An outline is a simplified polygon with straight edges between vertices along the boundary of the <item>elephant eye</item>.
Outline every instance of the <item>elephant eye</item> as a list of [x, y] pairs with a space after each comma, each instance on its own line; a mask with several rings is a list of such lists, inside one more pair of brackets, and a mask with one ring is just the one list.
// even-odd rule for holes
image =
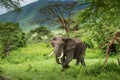
[[53, 40], [56, 40], [56, 38], [53, 38]]
[[55, 46], [53, 42], [51, 42], [51, 45], [54, 47]]
[[64, 46], [64, 43], [63, 43], [59, 46]]

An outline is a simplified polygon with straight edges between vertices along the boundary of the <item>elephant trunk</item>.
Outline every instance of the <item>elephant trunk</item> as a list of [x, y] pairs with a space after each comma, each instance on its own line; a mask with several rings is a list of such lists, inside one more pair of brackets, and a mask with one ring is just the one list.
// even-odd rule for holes
[[[56, 61], [58, 64], [62, 64], [61, 63], [58, 57], [57, 58], [57, 54], [56, 56], [55, 59], [56, 57]], [[55, 50], [54, 50], [48, 55], [50, 56], [54, 55], [52, 54], [55, 53]]]

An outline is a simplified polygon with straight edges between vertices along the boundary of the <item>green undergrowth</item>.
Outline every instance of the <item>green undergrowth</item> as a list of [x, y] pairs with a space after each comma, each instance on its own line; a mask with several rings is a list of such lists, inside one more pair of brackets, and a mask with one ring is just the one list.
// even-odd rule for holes
[[78, 66], [75, 65], [75, 62], [77, 61], [73, 60], [70, 64], [70, 68], [64, 71], [62, 71], [62, 67], [55, 62], [54, 55], [50, 57], [48, 56], [50, 52], [51, 52], [53, 48], [48, 44], [44, 43], [40, 43], [36, 44], [31, 44], [29, 45], [25, 48], [21, 48], [17, 50], [11, 52], [9, 57], [8, 57], [5, 59], [0, 59], [0, 76], [2, 76], [10, 80], [119, 80], [120, 78], [119, 73], [120, 75], [120, 67], [118, 66], [116, 56], [114, 56], [110, 57], [108, 61], [108, 65], [104, 66], [102, 66], [105, 59], [105, 56], [101, 54], [100, 55], [101, 51], [95, 51], [87, 50], [86, 52], [86, 56], [85, 60], [86, 64], [86, 67], [81, 66], [81, 64]]

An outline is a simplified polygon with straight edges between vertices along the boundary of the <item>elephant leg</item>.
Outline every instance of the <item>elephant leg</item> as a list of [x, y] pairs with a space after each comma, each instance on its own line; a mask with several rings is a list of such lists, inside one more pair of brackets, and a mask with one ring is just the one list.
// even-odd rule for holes
[[65, 61], [63, 64], [63, 68], [66, 69], [64, 68], [69, 68], [71, 66], [67, 65], [71, 62], [69, 61], [72, 61], [73, 57], [73, 51], [69, 51], [71, 52], [67, 53]]
[[84, 58], [78, 58], [76, 61], [76, 65], [80, 65], [79, 64], [81, 61], [81, 65], [85, 66], [85, 63]]
[[83, 57], [81, 60], [81, 64], [84, 66], [86, 66], [86, 65]]
[[81, 65], [86, 66], [84, 59], [85, 50], [84, 52], [83, 50], [81, 57]]
[[76, 65], [80, 65], [79, 64], [81, 60], [78, 58], [76, 61]]
[[81, 54], [77, 59], [76, 61], [76, 65], [80, 65], [79, 64], [81, 61], [81, 65], [85, 66], [84, 57], [84, 52], [82, 53]]

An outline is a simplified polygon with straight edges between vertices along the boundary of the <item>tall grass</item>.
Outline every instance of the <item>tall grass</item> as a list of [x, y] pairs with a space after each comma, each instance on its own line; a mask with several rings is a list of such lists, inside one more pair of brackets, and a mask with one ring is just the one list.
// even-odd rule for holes
[[38, 44], [31, 44], [29, 45], [25, 48], [21, 48], [17, 50], [11, 52], [10, 56], [9, 57], [5, 59], [1, 59], [0, 66], [0, 75], [3, 76], [8, 79], [13, 80], [119, 80], [120, 78], [119, 73], [120, 75], [120, 68], [117, 64], [117, 61], [115, 57], [113, 57], [109, 58], [109, 63], [107, 66], [103, 67], [102, 64], [104, 60], [104, 58], [103, 57], [99, 57], [100, 55], [99, 53], [100, 51], [94, 53], [90, 53], [89, 49], [86, 53], [86, 57], [85, 61], [87, 66], [86, 67], [80, 66], [82, 65], [76, 66], [75, 64], [75, 60], [73, 60], [70, 64], [71, 68], [68, 69], [64, 71], [61, 71], [62, 67], [55, 62], [54, 56], [50, 57], [48, 57], [48, 55], [52, 50], [52, 49], [48, 44], [44, 43], [40, 43]]

